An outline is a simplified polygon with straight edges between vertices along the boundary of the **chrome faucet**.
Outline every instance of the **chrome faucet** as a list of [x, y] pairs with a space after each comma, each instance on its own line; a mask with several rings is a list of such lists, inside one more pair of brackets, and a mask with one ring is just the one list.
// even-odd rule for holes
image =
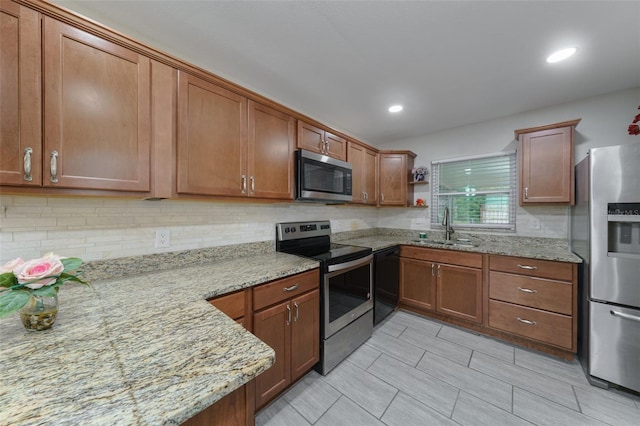
[[451, 239], [451, 235], [455, 232], [452, 226], [451, 225], [451, 221], [449, 208], [446, 205], [444, 209], [444, 214], [442, 224], [445, 228], [445, 241], [450, 243]]

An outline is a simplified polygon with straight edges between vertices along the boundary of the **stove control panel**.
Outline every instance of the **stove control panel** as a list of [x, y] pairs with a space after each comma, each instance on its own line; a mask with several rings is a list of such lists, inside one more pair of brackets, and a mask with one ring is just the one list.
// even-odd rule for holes
[[276, 224], [276, 240], [281, 241], [298, 239], [321, 236], [330, 236], [331, 232], [330, 221], [315, 221], [313, 222], [296, 222], [280, 223]]

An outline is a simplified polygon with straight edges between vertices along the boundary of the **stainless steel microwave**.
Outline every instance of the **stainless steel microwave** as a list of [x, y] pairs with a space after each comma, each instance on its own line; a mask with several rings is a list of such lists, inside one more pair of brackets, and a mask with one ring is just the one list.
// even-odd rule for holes
[[300, 149], [296, 151], [296, 175], [297, 179], [296, 194], [296, 200], [301, 201], [312, 201], [333, 203], [352, 201], [352, 164], [323, 155]]

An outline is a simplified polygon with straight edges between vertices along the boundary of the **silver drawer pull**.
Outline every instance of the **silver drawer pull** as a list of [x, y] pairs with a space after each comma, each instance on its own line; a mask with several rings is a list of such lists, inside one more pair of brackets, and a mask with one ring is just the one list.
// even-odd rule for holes
[[522, 292], [528, 293], [532, 293], [534, 294], [538, 292], [538, 291], [534, 289], [530, 289], [519, 287], [517, 289]]
[[255, 181], [254, 176], [250, 176], [250, 189], [252, 195], [255, 191]]
[[517, 320], [525, 324], [531, 325], [535, 325], [538, 324], [534, 321], [523, 319], [519, 317], [518, 316]]
[[291, 323], [291, 308], [289, 304], [288, 303], [286, 307], [287, 313], [287, 318], [286, 325], [292, 324]]
[[628, 314], [625, 313], [612, 310], [610, 310], [610, 314], [614, 316], [618, 316], [622, 318], [638, 322], [640, 322], [640, 317]]
[[522, 265], [518, 264], [517, 263], [517, 267], [521, 269], [530, 270], [536, 270], [538, 269], [537, 266]]
[[296, 290], [299, 286], [298, 282], [297, 284], [294, 285], [290, 287], [287, 287], [283, 288], [283, 291], [286, 292], [290, 292]]
[[51, 172], [50, 181], [53, 183], [58, 183], [57, 161], [58, 157], [58, 152], [54, 150], [54, 151], [51, 152], [50, 157], [50, 174]]
[[244, 194], [246, 193], [247, 187], [247, 179], [245, 175], [241, 175], [241, 193]]
[[297, 302], [294, 302], [295, 311], [294, 322], [297, 322], [299, 318], [299, 304], [298, 306]]
[[24, 177], [23, 177], [25, 181], [32, 181], [32, 176], [31, 171], [32, 167], [31, 162], [31, 157], [33, 152], [32, 148], [28, 147], [24, 149], [23, 167], [24, 165]]

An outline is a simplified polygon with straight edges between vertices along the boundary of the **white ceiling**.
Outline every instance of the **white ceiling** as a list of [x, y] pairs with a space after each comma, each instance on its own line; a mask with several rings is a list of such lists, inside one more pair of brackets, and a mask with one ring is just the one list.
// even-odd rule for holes
[[[640, 87], [640, 1], [320, 1], [54, 0], [59, 4], [230, 80], [348, 134], [374, 145], [398, 140], [633, 87]], [[554, 50], [572, 45], [578, 47], [578, 53], [566, 62], [548, 65], [544, 58]], [[388, 105], [402, 103], [405, 111], [394, 115], [387, 112]]]

